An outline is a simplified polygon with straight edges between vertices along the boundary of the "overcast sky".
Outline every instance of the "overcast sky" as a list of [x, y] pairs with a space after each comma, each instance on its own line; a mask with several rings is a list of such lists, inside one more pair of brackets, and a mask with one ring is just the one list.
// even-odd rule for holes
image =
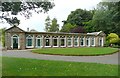
[[[67, 19], [67, 16], [72, 12], [70, 11], [74, 11], [79, 8], [84, 9], [85, 9], [89, 10], [94, 8], [101, 0], [54, 0], [55, 6], [55, 7], [46, 14], [42, 13], [38, 14], [34, 13], [30, 19], [25, 19], [24, 16], [18, 16], [18, 19], [20, 19], [20, 23], [22, 23], [18, 26], [24, 30], [27, 30], [28, 26], [30, 30], [31, 29], [34, 29], [41, 32], [44, 32], [45, 22], [46, 17], [49, 15], [51, 19], [56, 18], [57, 18], [58, 22], [59, 26], [60, 24], [60, 29], [63, 24], [62, 21]], [[7, 27], [7, 28], [11, 27], [10, 25], [6, 23], [2, 24], [0, 22], [0, 27], [1, 25], [0, 29], [2, 27]]]

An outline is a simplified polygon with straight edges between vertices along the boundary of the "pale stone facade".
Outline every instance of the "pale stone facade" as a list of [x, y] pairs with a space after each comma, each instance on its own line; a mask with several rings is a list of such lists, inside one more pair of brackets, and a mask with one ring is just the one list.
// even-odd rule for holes
[[53, 48], [60, 47], [58, 48], [69, 47], [100, 47], [98, 46], [102, 47], [104, 45], [105, 41], [105, 35], [102, 31], [98, 32], [88, 33], [64, 33], [58, 32], [60, 33], [52, 32], [28, 32], [27, 30], [27, 32], [23, 30], [18, 27], [14, 26], [15, 27], [12, 27], [6, 30], [5, 35], [5, 45], [7, 48], [8, 49], [22, 49], [37, 48], [46, 48], [50, 47]]

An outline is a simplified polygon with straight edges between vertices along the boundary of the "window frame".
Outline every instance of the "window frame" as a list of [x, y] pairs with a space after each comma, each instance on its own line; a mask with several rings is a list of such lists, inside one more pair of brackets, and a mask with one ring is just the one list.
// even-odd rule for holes
[[[78, 36], [74, 36], [74, 47], [79, 47], [79, 37]], [[76, 43], [78, 44], [76, 46], [75, 44], [75, 40], [77, 39]]]
[[[44, 43], [45, 41], [44, 45], [45, 43], [45, 47], [51, 47], [51, 37], [48, 35], [47, 34], [44, 38]], [[49, 39], [49, 44], [50, 45], [46, 46], [46, 40]]]
[[[58, 43], [59, 41], [58, 40], [58, 36], [53, 36], [52, 39], [52, 43], [53, 47], [59, 47]], [[54, 40], [57, 39], [57, 46], [54, 46]]]
[[[33, 44], [33, 36], [32, 35], [28, 35], [26, 38], [26, 48], [33, 48], [34, 47]], [[32, 43], [31, 46], [28, 46], [28, 39], [31, 39], [32, 42], [30, 43]]]
[[[66, 40], [65, 36], [60, 36], [60, 47], [66, 47]], [[62, 38], [64, 41], [64, 46], [61, 46], [61, 42]]]
[[[68, 36], [67, 39], [67, 45], [68, 47], [72, 47], [73, 44], [72, 43], [73, 39], [72, 41], [72, 36]], [[69, 38], [71, 42], [70, 41], [71, 45], [69, 45], [68, 40]]]
[[[43, 43], [42, 45], [43, 42], [42, 35], [38, 35], [36, 38], [36, 48], [40, 48], [43, 47]], [[38, 38], [40, 41], [40, 46], [38, 46]]]

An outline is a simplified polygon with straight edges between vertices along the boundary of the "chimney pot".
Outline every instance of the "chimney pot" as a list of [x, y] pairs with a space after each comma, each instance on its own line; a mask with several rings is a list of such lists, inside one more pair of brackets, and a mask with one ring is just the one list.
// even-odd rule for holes
[[27, 28], [28, 33], [29, 32], [29, 28]]

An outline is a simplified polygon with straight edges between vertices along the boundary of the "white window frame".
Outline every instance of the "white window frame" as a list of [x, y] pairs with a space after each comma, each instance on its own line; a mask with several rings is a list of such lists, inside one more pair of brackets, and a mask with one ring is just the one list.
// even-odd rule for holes
[[79, 37], [77, 35], [77, 45], [75, 45], [75, 41], [76, 37], [75, 39], [76, 35], [74, 38], [74, 47], [79, 47]]
[[[89, 47], [90, 47], [90, 37], [86, 37], [86, 46]], [[87, 39], [88, 41], [88, 46], [87, 43]]]
[[[60, 47], [66, 47], [66, 40], [65, 36], [61, 36], [63, 37], [60, 37]], [[64, 46], [61, 46], [61, 40], [64, 39]]]
[[[103, 47], [103, 37], [100, 37], [99, 40], [99, 46], [102, 47]], [[101, 39], [101, 44], [100, 42]]]
[[[91, 46], [95, 46], [95, 41], [95, 37], [91, 37]], [[92, 40], [94, 43], [94, 44], [92, 44]]]
[[[43, 40], [42, 42], [42, 35], [38, 35], [36, 38], [36, 48], [40, 48], [43, 47], [42, 44]], [[40, 46], [38, 46], [38, 39], [40, 39]]]
[[[85, 37], [80, 37], [80, 45], [81, 47], [85, 46]], [[83, 45], [81, 45], [81, 39], [83, 39]]]
[[[33, 48], [34, 47], [33, 44], [33, 37], [30, 35], [29, 34], [26, 38], [26, 48]], [[27, 46], [27, 39], [32, 39], [32, 46]]]
[[[44, 39], [45, 39], [45, 47], [51, 47], [51, 38], [48, 34]], [[49, 46], [46, 46], [46, 39], [49, 39]]]
[[[86, 37], [86, 46], [89, 46], [89, 38], [88, 37]], [[88, 43], [87, 42], [88, 41]], [[88, 45], [87, 45], [88, 44]]]
[[[72, 47], [72, 41], [72, 37], [67, 37], [67, 47]], [[71, 45], [68, 45], [68, 39], [70, 39], [71, 41]]]
[[[54, 36], [52, 39], [52, 43], [53, 47], [59, 47], [58, 42], [59, 44], [58, 37]], [[54, 39], [57, 39], [57, 46], [54, 46]]]
[[[20, 49], [20, 47], [19, 36], [15, 34], [11, 37], [11, 47], [13, 50], [13, 38], [17, 38], [18, 40], [18, 49]], [[16, 36], [18, 37], [13, 37]]]

